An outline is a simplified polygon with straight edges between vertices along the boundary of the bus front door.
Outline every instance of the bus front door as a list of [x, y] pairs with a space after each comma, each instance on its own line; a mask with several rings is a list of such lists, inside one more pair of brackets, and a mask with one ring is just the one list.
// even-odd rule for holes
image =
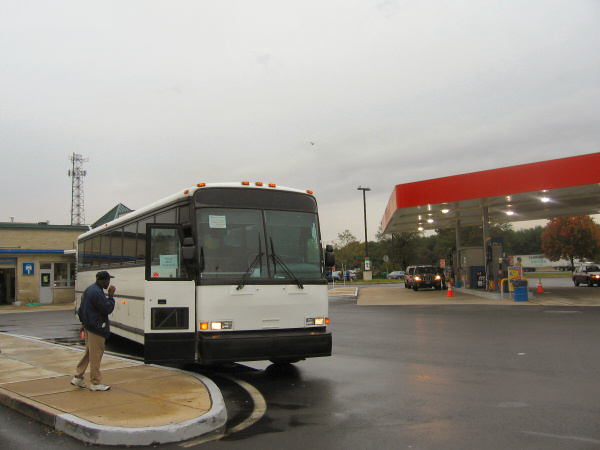
[[195, 282], [186, 280], [169, 281], [163, 280], [145, 281], [144, 324], [144, 355], [146, 363], [166, 363], [193, 362], [196, 358], [196, 347]]

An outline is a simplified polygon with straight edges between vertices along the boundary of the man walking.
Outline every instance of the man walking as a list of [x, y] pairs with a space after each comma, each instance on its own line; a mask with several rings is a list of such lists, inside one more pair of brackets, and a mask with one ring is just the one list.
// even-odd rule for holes
[[[110, 328], [108, 316], [113, 311], [115, 306], [114, 293], [116, 288], [110, 285], [110, 279], [115, 278], [106, 271], [96, 273], [96, 282], [88, 287], [84, 292], [78, 312], [79, 318], [85, 331], [85, 339], [86, 351], [77, 366], [75, 375], [71, 382], [74, 386], [85, 388], [86, 384], [83, 378], [88, 365], [90, 366], [91, 391], [106, 391], [111, 387], [101, 383], [102, 376], [100, 370], [100, 365], [105, 347], [105, 341], [110, 335]], [[108, 289], [108, 298], [104, 293], [104, 289]]]

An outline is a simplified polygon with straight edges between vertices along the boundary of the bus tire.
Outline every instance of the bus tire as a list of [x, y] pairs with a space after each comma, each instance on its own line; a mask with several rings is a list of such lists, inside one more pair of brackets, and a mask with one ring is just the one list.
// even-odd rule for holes
[[304, 359], [302, 358], [290, 358], [282, 357], [280, 358], [273, 358], [269, 360], [271, 363], [276, 364], [291, 364], [296, 363]]

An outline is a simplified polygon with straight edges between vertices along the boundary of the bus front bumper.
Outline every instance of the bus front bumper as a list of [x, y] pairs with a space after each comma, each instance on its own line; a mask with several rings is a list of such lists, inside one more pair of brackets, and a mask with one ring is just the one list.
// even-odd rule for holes
[[199, 332], [198, 349], [201, 363], [206, 364], [222, 362], [269, 360], [275, 362], [293, 362], [312, 357], [322, 357], [331, 355], [332, 345], [332, 335], [324, 328], [312, 328], [308, 329], [272, 330], [229, 332]]

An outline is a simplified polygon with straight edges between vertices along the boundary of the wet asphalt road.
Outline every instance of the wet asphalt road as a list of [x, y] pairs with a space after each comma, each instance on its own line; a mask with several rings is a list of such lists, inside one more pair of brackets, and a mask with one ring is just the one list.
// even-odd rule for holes
[[598, 379], [600, 373], [599, 328], [600, 308], [512, 307], [497, 306], [357, 307], [352, 300], [332, 299], [331, 310], [334, 338], [334, 357], [300, 362], [295, 373], [275, 379], [260, 370], [236, 375], [257, 387], [267, 399], [268, 410], [264, 420], [239, 435], [215, 443], [205, 444], [205, 448], [226, 449], [285, 447], [289, 449], [314, 448], [364, 449], [379, 448], [445, 449], [449, 448], [486, 449], [526, 448], [555, 449], [600, 448], [600, 390]]
[[[222, 373], [247, 382], [259, 390], [268, 404], [264, 416], [251, 427], [217, 440], [195, 445], [191, 448], [216, 449], [257, 449], [272, 448], [301, 449], [369, 449], [373, 448], [428, 449], [502, 449], [513, 448], [544, 449], [600, 449], [600, 307], [524, 307], [475, 305], [395, 306], [357, 306], [354, 299], [335, 297], [330, 302], [331, 329], [334, 337], [334, 356], [303, 361], [285, 370], [276, 370], [267, 363], [255, 363], [220, 369]], [[0, 317], [0, 329], [15, 332], [19, 329], [59, 338], [76, 326], [71, 311], [47, 313], [11, 314], [11, 320]], [[212, 373], [213, 378], [223, 390], [233, 420], [239, 422], [252, 408], [252, 400], [218, 373]], [[179, 444], [169, 444], [159, 448], [184, 448]], [[31, 445], [39, 444], [31, 433]]]

